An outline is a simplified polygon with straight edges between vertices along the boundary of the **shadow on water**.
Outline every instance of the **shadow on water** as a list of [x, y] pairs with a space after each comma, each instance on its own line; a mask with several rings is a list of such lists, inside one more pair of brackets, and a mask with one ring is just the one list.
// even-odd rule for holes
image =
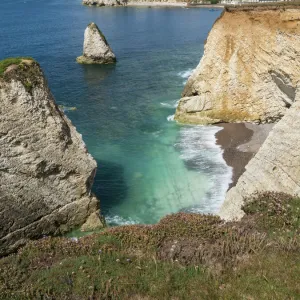
[[106, 79], [111, 73], [115, 71], [116, 66], [115, 64], [103, 65], [87, 65], [81, 64], [82, 68], [85, 82], [90, 86], [94, 86], [100, 84], [98, 83]]
[[112, 208], [125, 201], [127, 194], [128, 188], [125, 181], [124, 176], [124, 168], [122, 165], [112, 162], [97, 160], [98, 169], [94, 180], [94, 184], [92, 190], [97, 197], [100, 201], [101, 213], [105, 215]]

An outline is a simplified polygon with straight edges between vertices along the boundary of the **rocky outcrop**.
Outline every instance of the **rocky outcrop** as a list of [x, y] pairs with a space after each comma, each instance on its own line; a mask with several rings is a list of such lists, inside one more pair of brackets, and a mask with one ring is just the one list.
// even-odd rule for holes
[[90, 23], [86, 29], [84, 34], [84, 38], [83, 55], [77, 58], [77, 63], [88, 64], [108, 64], [116, 62], [116, 57], [112, 50], [108, 44], [105, 37], [98, 27], [95, 23]]
[[85, 5], [94, 6], [115, 6], [124, 5], [124, 0], [83, 0], [83, 4]]
[[264, 192], [280, 192], [295, 196], [300, 196], [300, 141], [299, 137], [300, 127], [300, 105], [299, 88], [296, 95], [297, 100], [287, 112], [285, 116], [277, 123], [258, 152], [246, 167], [246, 170], [239, 179], [236, 186], [229, 190], [224, 203], [221, 208], [219, 215], [226, 220], [240, 219], [244, 214], [242, 207], [247, 199]]
[[[46, 235], [54, 235], [61, 234], [86, 223], [94, 228], [102, 226], [99, 216], [98, 200], [90, 193], [96, 169], [96, 162], [87, 151], [80, 135], [70, 121], [57, 106], [46, 82], [38, 63], [30, 59], [12, 59], [0, 63], [0, 104], [0, 256], [13, 251], [30, 239], [34, 239]], [[89, 229], [85, 224], [85, 230]]]
[[222, 122], [250, 121], [255, 122], [274, 122], [282, 117], [295, 100], [295, 94], [300, 82], [300, 6], [285, 4], [284, 9], [273, 6], [250, 7], [244, 6], [237, 8], [227, 8], [216, 22], [209, 34], [202, 59], [185, 86], [181, 100], [176, 111], [175, 119], [185, 123], [208, 124]]
[[165, 0], [114, 0], [83, 0], [83, 4], [85, 5], [92, 6], [96, 6], [100, 7], [105, 6], [124, 6], [128, 5], [137, 6], [141, 5], [154, 6], [183, 6], [187, 5], [188, 1]]

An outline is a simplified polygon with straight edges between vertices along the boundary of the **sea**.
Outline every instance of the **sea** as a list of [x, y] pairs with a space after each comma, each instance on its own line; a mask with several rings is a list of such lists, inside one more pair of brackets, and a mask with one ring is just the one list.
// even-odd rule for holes
[[[82, 5], [80, 0], [0, 0], [0, 59], [18, 56], [30, 56], [37, 60], [43, 69], [54, 97], [81, 134], [88, 149], [97, 162], [98, 168], [93, 187], [93, 191], [100, 200], [101, 211], [109, 225], [139, 224], [154, 224], [166, 215], [177, 212], [214, 213], [219, 209], [231, 179], [232, 170], [226, 164], [222, 156], [222, 149], [216, 144], [215, 135], [221, 128], [214, 126], [191, 126], [178, 124], [174, 120], [175, 109], [185, 84], [202, 57], [207, 36], [214, 22], [221, 15], [221, 9], [212, 11], [207, 8], [158, 7], [87, 7]], [[84, 29], [91, 22], [95, 22], [105, 35], [118, 60], [115, 65], [81, 65], [76, 63], [76, 57], [82, 54]]]

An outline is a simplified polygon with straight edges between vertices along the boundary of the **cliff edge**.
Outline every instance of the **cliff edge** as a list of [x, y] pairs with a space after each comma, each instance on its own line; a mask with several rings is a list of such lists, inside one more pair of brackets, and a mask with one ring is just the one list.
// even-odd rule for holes
[[279, 120], [294, 102], [296, 91], [299, 87], [300, 61], [300, 6], [287, 4], [283, 6], [263, 6], [252, 8], [246, 6], [227, 8], [216, 22], [209, 34], [202, 59], [187, 83], [176, 111], [175, 118], [178, 122], [200, 124], [211, 124], [221, 122], [233, 122], [246, 121], [260, 123], [273, 122]]
[[0, 256], [11, 252], [29, 240], [43, 236], [61, 234], [85, 223], [83, 229], [101, 227], [99, 216], [98, 200], [90, 193], [96, 169], [96, 162], [87, 151], [80, 135], [67, 117], [59, 110], [49, 89], [39, 64], [31, 59], [14, 58], [0, 62], [0, 185]]

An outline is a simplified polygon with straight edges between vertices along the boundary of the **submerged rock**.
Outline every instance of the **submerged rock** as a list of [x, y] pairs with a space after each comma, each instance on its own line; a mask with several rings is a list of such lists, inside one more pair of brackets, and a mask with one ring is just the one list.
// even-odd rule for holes
[[84, 34], [84, 38], [83, 55], [77, 58], [77, 62], [84, 64], [108, 64], [116, 62], [116, 57], [112, 50], [108, 44], [105, 37], [95, 23], [90, 23], [86, 29]]
[[99, 207], [97, 198], [91, 194], [91, 190], [97, 165], [95, 161], [88, 152], [82, 138], [70, 121], [57, 106], [47, 84], [41, 69], [37, 62], [31, 59], [11, 59], [0, 62], [0, 176], [0, 255], [10, 253], [31, 239], [39, 238], [44, 235], [55, 235], [64, 233], [85, 223], [83, 230], [102, 226], [99, 216]]
[[300, 29], [299, 6], [289, 3], [279, 7], [275, 5], [246, 8], [247, 6], [227, 8], [215, 23], [208, 37], [203, 56], [198, 66], [189, 79], [183, 91], [183, 97], [178, 106], [175, 117], [178, 122], [202, 124], [224, 122], [236, 122], [243, 121], [269, 123], [280, 119], [295, 101], [295, 92], [299, 86], [300, 62], [299, 56], [300, 50]]

